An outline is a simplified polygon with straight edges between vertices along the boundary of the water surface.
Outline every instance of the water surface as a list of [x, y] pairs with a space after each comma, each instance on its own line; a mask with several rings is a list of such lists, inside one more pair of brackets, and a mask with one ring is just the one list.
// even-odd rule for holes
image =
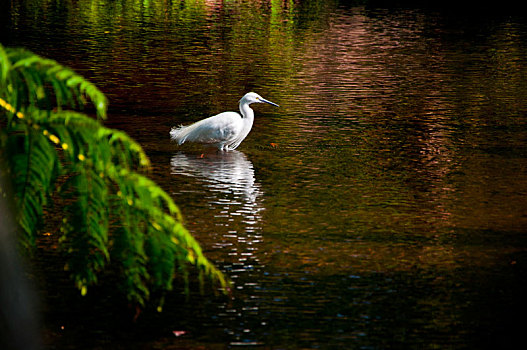
[[[109, 126], [125, 130], [142, 144], [152, 160], [154, 179], [173, 196], [185, 215], [186, 225], [201, 243], [207, 254], [235, 283], [233, 298], [192, 296], [186, 305], [179, 296], [169, 297], [162, 315], [148, 314], [133, 326], [109, 326], [113, 317], [105, 312], [107, 299], [83, 322], [61, 310], [78, 297], [73, 292], [69, 301], [53, 296], [46, 317], [47, 342], [57, 348], [233, 348], [237, 347], [382, 349], [389, 348], [506, 348], [521, 337], [524, 311], [527, 217], [527, 43], [525, 17], [505, 11], [476, 13], [475, 17], [445, 9], [408, 6], [387, 8], [365, 3], [356, 6], [335, 1], [101, 1], [28, 1], [12, 2], [7, 18], [4, 44], [26, 47], [74, 68], [95, 82], [110, 98]], [[189, 123], [226, 110], [237, 110], [238, 99], [252, 90], [282, 107], [255, 105], [256, 120], [252, 131], [236, 152], [220, 153], [198, 147], [178, 147], [169, 141], [170, 126]], [[187, 332], [175, 338], [173, 330]]]

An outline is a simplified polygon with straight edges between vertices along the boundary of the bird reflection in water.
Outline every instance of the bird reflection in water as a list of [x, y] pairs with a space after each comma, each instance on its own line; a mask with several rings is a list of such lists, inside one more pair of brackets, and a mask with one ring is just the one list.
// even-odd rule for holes
[[240, 296], [227, 304], [218, 305], [218, 322], [223, 325], [225, 331], [233, 340], [232, 345], [242, 341], [245, 345], [258, 344], [253, 331], [262, 325], [246, 321], [250, 319], [259, 320], [261, 299], [257, 296], [260, 289], [259, 276], [264, 268], [258, 257], [258, 248], [262, 242], [261, 227], [263, 207], [262, 203], [263, 193], [255, 177], [253, 165], [241, 151], [215, 152], [206, 154], [202, 157], [181, 152], [175, 154], [170, 161], [173, 175], [193, 177], [203, 188], [196, 191], [205, 190], [210, 220], [215, 222], [214, 232], [209, 233], [215, 236], [212, 246], [217, 251], [212, 253], [221, 253], [224, 265], [219, 267], [231, 278]]
[[[259, 261], [257, 256], [258, 244], [262, 241], [260, 224], [263, 209], [262, 202], [262, 191], [260, 185], [255, 179], [253, 164], [247, 158], [243, 152], [236, 151], [228, 152], [213, 152], [200, 156], [178, 152], [171, 158], [171, 168], [172, 174], [191, 177], [199, 179], [206, 192], [207, 203], [216, 225], [218, 237], [211, 247], [225, 250], [227, 264], [224, 268], [235, 282], [240, 273], [251, 271], [259, 268]], [[244, 285], [237, 285], [237, 288], [242, 289]]]

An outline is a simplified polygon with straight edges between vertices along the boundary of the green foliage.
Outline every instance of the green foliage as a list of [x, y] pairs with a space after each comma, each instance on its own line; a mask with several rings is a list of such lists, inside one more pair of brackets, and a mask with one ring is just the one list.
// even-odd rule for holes
[[224, 276], [204, 256], [199, 245], [182, 224], [181, 215], [171, 197], [146, 176], [149, 168], [149, 160], [141, 147], [123, 132], [106, 128], [100, 122], [76, 111], [89, 103], [94, 107], [98, 118], [106, 118], [107, 98], [90, 82], [54, 61], [40, 57], [26, 50], [5, 48], [0, 44], [0, 162], [7, 164], [7, 172], [12, 183], [21, 235], [21, 245], [30, 251], [34, 246], [49, 202], [56, 199], [65, 203], [62, 221], [57, 229], [60, 245], [66, 256], [65, 266], [81, 293], [85, 294], [89, 286], [97, 282], [97, 276], [110, 265], [118, 270], [122, 287], [130, 301], [144, 305], [152, 291], [166, 291], [171, 289], [174, 277], [179, 272], [186, 280], [188, 263], [194, 265], [200, 270], [200, 280], [204, 275], [226, 290], [228, 286]]

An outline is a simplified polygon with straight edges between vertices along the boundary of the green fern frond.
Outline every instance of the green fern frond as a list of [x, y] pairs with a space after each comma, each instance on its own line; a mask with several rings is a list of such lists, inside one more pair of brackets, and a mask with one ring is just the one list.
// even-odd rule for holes
[[147, 170], [150, 166], [150, 161], [139, 144], [138, 144], [125, 133], [117, 130], [104, 128], [99, 128], [98, 133], [98, 137], [102, 139], [106, 139], [113, 152], [114, 162], [121, 164], [124, 168], [135, 168], [143, 170]]
[[77, 170], [76, 175], [71, 176], [61, 188], [62, 195], [68, 200], [64, 212], [65, 216], [63, 220], [61, 241], [62, 247], [67, 252], [67, 265], [78, 288], [85, 291], [88, 286], [97, 282], [97, 274], [103, 269], [110, 258], [108, 243], [109, 227], [108, 219], [109, 215], [108, 208], [108, 187], [102, 178], [90, 168], [86, 168], [76, 165], [75, 169]]
[[151, 164], [142, 148], [124, 132], [103, 127], [99, 121], [77, 112], [63, 109], [81, 107], [87, 98], [93, 103], [100, 117], [105, 117], [107, 101], [105, 96], [93, 85], [77, 74], [54, 61], [42, 58], [22, 49], [4, 49], [0, 44], [0, 128], [0, 155], [9, 164], [16, 202], [19, 212], [19, 224], [24, 234], [22, 241], [27, 248], [34, 247], [40, 221], [44, 219], [44, 211], [49, 198], [61, 199], [65, 203], [59, 240], [66, 256], [66, 265], [77, 287], [85, 294], [89, 286], [96, 283], [101, 272], [110, 264], [118, 269], [122, 287], [129, 301], [144, 305], [153, 291], [171, 291], [174, 275], [181, 274], [188, 290], [188, 264], [196, 266], [200, 272], [200, 281], [204, 275], [227, 291], [228, 283], [223, 274], [206, 259], [198, 243], [183, 226], [181, 213], [169, 195], [145, 175]]
[[1, 85], [5, 85], [5, 82], [8, 75], [8, 73], [10, 69], [10, 61], [8, 58], [7, 53], [3, 46], [1, 44], [0, 47], [0, 79]]
[[89, 158], [91, 162], [95, 162], [100, 171], [105, 171], [106, 164], [111, 164], [130, 170], [147, 171], [150, 165], [149, 160], [142, 147], [122, 131], [106, 128], [97, 121], [77, 112], [67, 111], [48, 112], [33, 108], [29, 108], [21, 112], [17, 112], [24, 117], [13, 120], [14, 125], [21, 124], [39, 131], [58, 147], [62, 147], [71, 162], [75, 162]]
[[122, 285], [130, 302], [136, 302], [144, 306], [150, 295], [150, 290], [149, 286], [151, 278], [147, 266], [148, 257], [144, 249], [145, 236], [141, 230], [136, 218], [133, 217], [133, 211], [120, 212], [122, 221], [115, 230], [112, 235], [112, 256], [118, 267], [120, 275], [122, 279]]
[[75, 109], [83, 106], [88, 98], [94, 106], [98, 116], [105, 119], [107, 110], [107, 100], [103, 93], [94, 85], [76, 73], [53, 60], [40, 57], [27, 50], [22, 49], [4, 48], [6, 55], [2, 61], [12, 63], [1, 70], [6, 78], [8, 89], [0, 97], [8, 101], [18, 110], [28, 106], [47, 107], [47, 109], [67, 107]]
[[[208, 276], [219, 281], [222, 287], [226, 288], [227, 284], [223, 276], [204, 256], [200, 246], [191, 234], [182, 226], [179, 210], [171, 198], [165, 192], [149, 179], [137, 173], [126, 174], [122, 172], [122, 182], [128, 181], [133, 184], [133, 195], [126, 200], [125, 205], [133, 206], [141, 216], [147, 220], [149, 232], [154, 232], [146, 236], [155, 238], [148, 241], [149, 249], [157, 253], [161, 256], [169, 256], [171, 262], [178, 256], [185, 256], [185, 261], [197, 266], [201, 270], [206, 271]], [[168, 277], [173, 274], [172, 264], [163, 264], [161, 259], [158, 264], [154, 264], [152, 271]], [[165, 277], [159, 280], [166, 280]]]
[[15, 201], [19, 210], [19, 222], [24, 234], [21, 241], [24, 246], [31, 247], [35, 244], [35, 232], [43, 214], [43, 208], [46, 204], [48, 196], [53, 189], [55, 179], [58, 174], [59, 163], [55, 149], [42, 134], [21, 125], [13, 129], [4, 150], [11, 170], [11, 177], [13, 182]]

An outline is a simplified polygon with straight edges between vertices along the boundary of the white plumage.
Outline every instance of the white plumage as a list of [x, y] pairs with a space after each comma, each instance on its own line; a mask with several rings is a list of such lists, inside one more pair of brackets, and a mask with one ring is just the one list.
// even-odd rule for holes
[[241, 114], [234, 112], [224, 112], [197, 122], [187, 126], [181, 126], [172, 128], [170, 132], [171, 139], [175, 140], [180, 145], [186, 142], [192, 142], [215, 145], [219, 150], [226, 151], [236, 149], [249, 133], [252, 127], [254, 119], [254, 111], [248, 106], [252, 103], [267, 103], [278, 107], [278, 105], [270, 101], [266, 100], [254, 92], [249, 92], [242, 97], [239, 104]]

